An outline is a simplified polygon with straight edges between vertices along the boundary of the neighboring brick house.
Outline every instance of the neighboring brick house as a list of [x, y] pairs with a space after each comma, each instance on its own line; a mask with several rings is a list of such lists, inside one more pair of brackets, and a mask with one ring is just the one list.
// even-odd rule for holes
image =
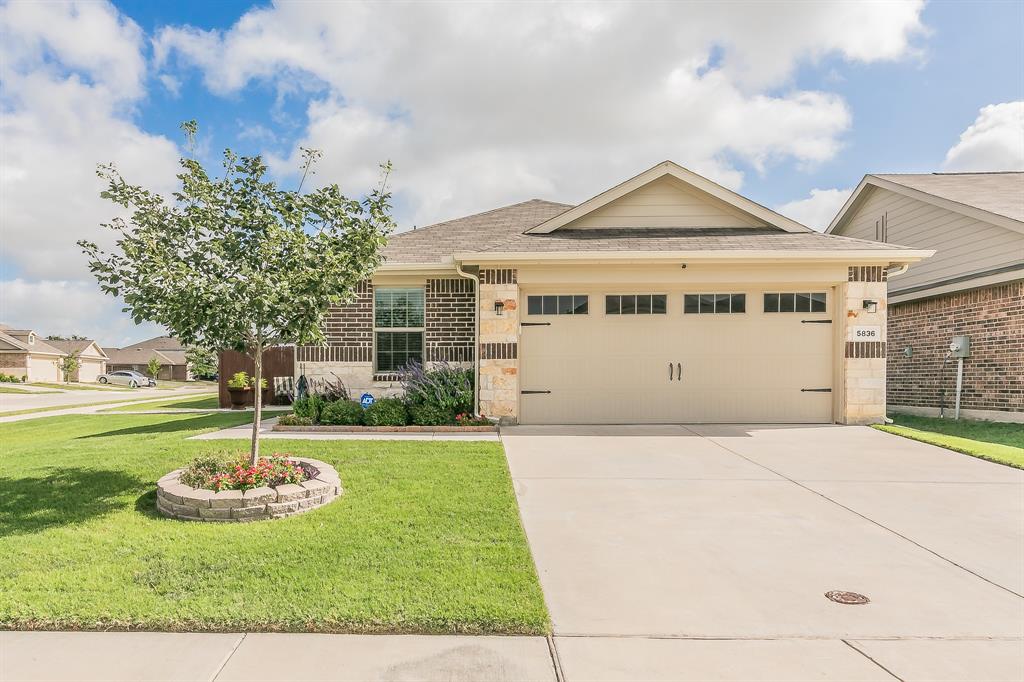
[[378, 397], [399, 391], [399, 370], [410, 361], [463, 363], [475, 369], [478, 410], [489, 417], [526, 424], [735, 422], [742, 423], [870, 423], [885, 418], [886, 270], [926, 259], [932, 252], [817, 233], [673, 163], [666, 161], [576, 206], [537, 199], [394, 235], [384, 250], [385, 263], [355, 293], [354, 301], [331, 308], [325, 322], [326, 345], [296, 348], [296, 377], [342, 379], [356, 398], [365, 391]]
[[159, 336], [120, 348], [103, 348], [109, 359], [108, 364], [109, 371], [120, 371], [133, 370], [148, 375], [148, 364], [153, 357], [160, 363], [160, 369], [156, 378], [162, 380], [186, 381], [191, 379], [185, 356], [186, 351], [180, 340], [172, 336]]
[[0, 373], [12, 376], [30, 382], [61, 382], [62, 378], [58, 363], [67, 353], [51, 345], [31, 329], [16, 329], [0, 324]]
[[961, 416], [1002, 421], [1024, 422], [1024, 172], [994, 173], [949, 173], [866, 176], [828, 229], [831, 234], [935, 250], [934, 256], [904, 275], [891, 278], [889, 285], [887, 402], [892, 411], [927, 415], [952, 414], [955, 401], [957, 361], [947, 356], [953, 336], [969, 336], [971, 356], [964, 359]]

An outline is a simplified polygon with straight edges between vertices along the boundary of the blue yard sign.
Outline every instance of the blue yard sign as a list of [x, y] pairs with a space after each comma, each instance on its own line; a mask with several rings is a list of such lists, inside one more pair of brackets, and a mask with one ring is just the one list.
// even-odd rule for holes
[[375, 402], [374, 397], [369, 393], [363, 393], [360, 399], [360, 403], [363, 408], [367, 408]]

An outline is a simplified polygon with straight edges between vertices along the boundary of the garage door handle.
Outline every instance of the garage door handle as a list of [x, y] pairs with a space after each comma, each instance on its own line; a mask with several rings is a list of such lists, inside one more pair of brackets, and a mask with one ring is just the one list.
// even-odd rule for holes
[[681, 381], [681, 363], [677, 363], [677, 380]]
[[832, 388], [802, 388], [800, 392], [817, 392], [828, 393], [832, 392]]
[[673, 379], [673, 366], [671, 362], [668, 363], [669, 373], [669, 380], [672, 381]]

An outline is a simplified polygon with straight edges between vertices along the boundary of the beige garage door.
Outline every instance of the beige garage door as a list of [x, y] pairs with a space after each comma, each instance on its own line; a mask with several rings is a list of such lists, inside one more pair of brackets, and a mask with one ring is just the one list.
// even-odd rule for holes
[[825, 287], [793, 289], [736, 287], [706, 291], [525, 291], [522, 300], [520, 422], [526, 424], [618, 424], [641, 423], [823, 423], [832, 421], [833, 335], [831, 290]]

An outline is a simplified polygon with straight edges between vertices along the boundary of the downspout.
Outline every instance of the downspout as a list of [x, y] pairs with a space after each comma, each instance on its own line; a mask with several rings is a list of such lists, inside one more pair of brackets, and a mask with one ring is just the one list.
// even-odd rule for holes
[[480, 414], [479, 409], [479, 398], [480, 368], [479, 359], [480, 345], [479, 341], [480, 335], [480, 286], [479, 275], [466, 272], [462, 268], [462, 262], [456, 262], [456, 271], [459, 276], [469, 279], [474, 283], [474, 356], [473, 364], [474, 374], [474, 384], [473, 413], [475, 417]]
[[[910, 263], [905, 263], [901, 264], [898, 264], [895, 269], [887, 270], [887, 279], [891, 279], [898, 276], [905, 274], [910, 267]], [[893, 420], [887, 416], [884, 417], [884, 422], [888, 424], [892, 424]], [[886, 306], [888, 309], [888, 300]], [[941, 408], [940, 406], [940, 416], [941, 414]]]

